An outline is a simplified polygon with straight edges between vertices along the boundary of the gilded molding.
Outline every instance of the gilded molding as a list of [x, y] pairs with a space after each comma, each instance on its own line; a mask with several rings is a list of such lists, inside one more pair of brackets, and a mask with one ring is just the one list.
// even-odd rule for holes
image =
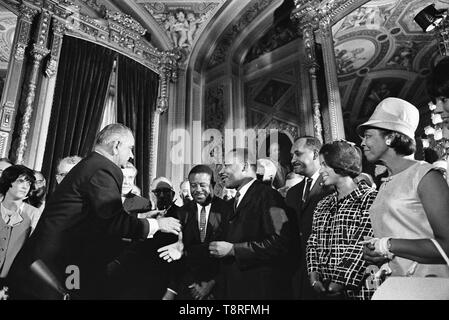
[[291, 19], [297, 21], [299, 25], [302, 25], [310, 23], [314, 26], [314, 29], [318, 29], [320, 24], [323, 19], [327, 20], [331, 26], [335, 21], [334, 19], [338, 18], [341, 14], [346, 12], [359, 3], [361, 5], [370, 0], [299, 0], [295, 0], [295, 6], [296, 6], [291, 15]]
[[51, 55], [46, 67], [45, 74], [46, 72], [47, 77], [51, 77], [55, 75], [57, 70], [60, 53], [62, 45], [62, 41], [65, 30], [65, 25], [61, 22], [54, 18], [53, 19], [53, 23], [52, 27], [53, 31], [53, 36], [51, 48]]
[[23, 61], [25, 54], [25, 50], [28, 45], [33, 18], [37, 15], [38, 12], [39, 11], [24, 4], [20, 5], [20, 13], [17, 25], [18, 38], [14, 52], [14, 58], [18, 61]]
[[[38, 74], [39, 68], [43, 58], [51, 51], [43, 46], [35, 43], [31, 52], [33, 59], [33, 64], [29, 82], [28, 81], [28, 86], [27, 95], [25, 101], [25, 111], [22, 120], [19, 138], [19, 143], [18, 147], [16, 151], [16, 164], [23, 164], [23, 159], [27, 145], [27, 137], [30, 129], [31, 123], [31, 119], [33, 111], [33, 105], [35, 100], [37, 79], [38, 79]], [[44, 14], [41, 18], [40, 28], [47, 28], [41, 25], [46, 22], [46, 17]]]
[[2, 111], [3, 109], [0, 125], [0, 129], [6, 131], [10, 131], [11, 129], [11, 120], [13, 116], [15, 111], [14, 104], [12, 101], [6, 101], [6, 102], [3, 106]]
[[106, 10], [106, 16], [105, 14], [106, 19], [110, 21], [110, 22], [114, 22], [122, 27], [123, 30], [128, 31], [130, 30], [140, 35], [144, 35], [146, 31], [146, 29], [142, 27], [143, 26], [130, 16], [122, 13], [120, 12], [115, 12], [108, 10]]
[[338, 81], [336, 73], [335, 59], [333, 47], [333, 42], [331, 26], [328, 18], [321, 20], [319, 30], [323, 46], [323, 58], [325, 62], [324, 69], [326, 79], [328, 102], [329, 116], [331, 136], [333, 140], [335, 139], [342, 138], [340, 131], [344, 132], [344, 128], [340, 128], [338, 119], [339, 115], [337, 108], [341, 108], [341, 104], [339, 92]]

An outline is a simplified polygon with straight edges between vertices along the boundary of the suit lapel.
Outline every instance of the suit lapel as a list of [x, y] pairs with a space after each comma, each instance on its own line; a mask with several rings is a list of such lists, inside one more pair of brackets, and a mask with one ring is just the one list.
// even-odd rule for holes
[[233, 211], [230, 216], [230, 220], [234, 219], [239, 213], [242, 210], [247, 206], [250, 201], [252, 194], [255, 190], [256, 189], [255, 186], [257, 183], [255, 180], [246, 192], [243, 197], [240, 201], [240, 203], [237, 208], [237, 210]]
[[216, 202], [212, 201], [211, 209], [210, 209], [207, 226], [206, 231], [206, 237], [205, 241], [209, 241], [213, 235], [215, 230], [217, 230], [220, 224], [220, 220], [221, 216], [217, 213], [216, 212]]
[[[310, 202], [310, 198], [311, 200], [315, 195], [320, 193], [322, 189], [321, 182], [322, 184], [322, 179], [321, 175], [319, 175], [316, 182], [315, 183], [310, 191], [309, 195], [302, 207], [304, 209], [307, 207]], [[305, 188], [303, 187], [301, 190], [302, 190]], [[301, 194], [301, 198], [302, 200], [302, 196]]]
[[200, 241], [200, 231], [198, 225], [199, 221], [198, 220], [197, 208], [197, 204], [193, 201], [188, 204], [190, 204], [188, 210], [188, 221], [187, 223], [191, 224], [191, 229], [194, 236], [195, 241], [201, 242]]

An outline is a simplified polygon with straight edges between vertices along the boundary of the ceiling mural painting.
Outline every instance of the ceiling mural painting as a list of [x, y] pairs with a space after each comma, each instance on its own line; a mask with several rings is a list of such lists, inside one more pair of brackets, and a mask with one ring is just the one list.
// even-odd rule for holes
[[15, 30], [17, 19], [16, 15], [0, 6], [0, 70], [6, 70], [8, 67], [8, 63], [12, 46]]
[[[427, 99], [424, 93], [425, 77], [429, 74], [431, 65], [439, 56], [437, 42], [434, 34], [426, 34], [413, 20], [414, 16], [427, 5], [435, 3], [437, 9], [449, 7], [449, 0], [373, 0], [360, 7], [333, 25], [334, 47], [343, 113], [346, 123], [346, 130], [367, 119], [371, 114], [375, 106], [384, 98], [391, 96], [399, 97], [408, 100], [419, 107], [427, 105]], [[355, 133], [347, 132], [348, 137], [352, 137]]]

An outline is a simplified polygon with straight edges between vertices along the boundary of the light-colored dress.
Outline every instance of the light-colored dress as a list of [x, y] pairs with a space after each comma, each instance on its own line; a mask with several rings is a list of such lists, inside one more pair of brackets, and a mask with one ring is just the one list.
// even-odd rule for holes
[[[424, 161], [420, 161], [399, 173], [388, 177], [385, 182], [381, 185], [376, 199], [370, 209], [370, 216], [372, 225], [374, 232], [374, 236], [378, 238], [387, 237], [407, 239], [423, 239], [430, 238], [434, 239], [435, 237], [418, 194], [418, 186], [423, 177], [431, 170], [436, 170], [433, 166]], [[444, 264], [414, 264], [414, 261], [396, 256], [389, 264], [393, 276], [403, 276], [408, 274], [414, 276], [423, 277], [431, 275], [441, 277], [449, 277], [449, 268]]]

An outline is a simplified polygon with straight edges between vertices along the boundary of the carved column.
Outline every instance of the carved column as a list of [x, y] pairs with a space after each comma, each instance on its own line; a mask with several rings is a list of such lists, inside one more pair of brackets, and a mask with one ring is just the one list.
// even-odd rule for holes
[[157, 158], [159, 138], [160, 120], [160, 115], [168, 110], [169, 104], [169, 81], [176, 81], [177, 77], [177, 65], [175, 60], [177, 56], [169, 52], [164, 52], [159, 63], [159, 73], [160, 79], [159, 88], [159, 92], [157, 100], [157, 106], [152, 118], [152, 127], [149, 139], [150, 143], [150, 181], [157, 176]]
[[22, 73], [24, 62], [25, 50], [28, 45], [30, 37], [31, 26], [34, 18], [38, 12], [38, 10], [27, 6], [23, 4], [20, 8], [20, 14], [18, 18], [16, 30], [14, 38], [14, 44], [13, 53], [9, 62], [8, 73], [3, 97], [1, 103], [2, 109], [0, 113], [1, 115], [0, 126], [0, 153], [1, 157], [6, 157], [11, 143], [10, 138], [11, 132], [14, 127], [16, 112], [16, 107], [18, 102], [20, 90], [22, 82]]
[[52, 35], [50, 52], [51, 52], [45, 68], [45, 75], [42, 79], [40, 91], [36, 98], [35, 109], [33, 120], [34, 125], [32, 126], [27, 151], [24, 158], [24, 163], [31, 168], [37, 170], [41, 169], [45, 151], [45, 147], [42, 147], [42, 143], [46, 141], [49, 129], [50, 118], [53, 100], [56, 81], [56, 75], [58, 67], [64, 32], [66, 30], [64, 21], [54, 17], [52, 19]]
[[343, 117], [340, 94], [337, 75], [333, 41], [332, 34], [332, 30], [329, 19], [330, 18], [326, 17], [320, 21], [319, 28], [319, 36], [321, 40], [322, 46], [324, 65], [324, 69], [326, 81], [328, 101], [328, 109], [330, 124], [330, 131], [332, 140], [345, 138]]
[[315, 38], [313, 28], [311, 24], [304, 25], [302, 30], [304, 43], [306, 54], [306, 63], [309, 73], [310, 81], [312, 92], [313, 119], [314, 134], [319, 140], [323, 142], [322, 123], [319, 98], [318, 94], [317, 73], [319, 66], [316, 61], [315, 48]]
[[36, 86], [42, 60], [50, 51], [46, 46], [51, 17], [49, 12], [43, 11], [40, 17], [36, 41], [31, 51], [31, 55], [33, 59], [33, 63], [30, 76], [28, 82], [28, 88], [25, 103], [25, 110], [21, 125], [18, 147], [16, 151], [16, 164], [22, 164], [27, 144], [27, 139], [30, 128], [31, 120], [33, 111], [36, 92]]

